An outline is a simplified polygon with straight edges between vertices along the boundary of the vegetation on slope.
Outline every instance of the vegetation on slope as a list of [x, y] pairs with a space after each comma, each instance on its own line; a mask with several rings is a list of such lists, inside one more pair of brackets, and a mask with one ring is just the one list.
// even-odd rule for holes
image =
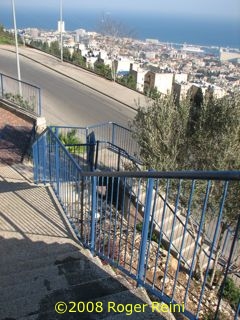
[[11, 45], [15, 43], [14, 40], [15, 42], [14, 38], [14, 34], [11, 33], [7, 31], [6, 32], [3, 25], [0, 25], [0, 44], [11, 44]]

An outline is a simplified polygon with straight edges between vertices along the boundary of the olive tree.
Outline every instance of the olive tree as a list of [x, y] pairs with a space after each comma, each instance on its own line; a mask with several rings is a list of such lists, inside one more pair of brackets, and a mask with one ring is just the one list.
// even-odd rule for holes
[[[161, 96], [147, 107], [139, 107], [131, 126], [135, 138], [138, 142], [141, 156], [146, 168], [163, 171], [184, 170], [239, 170], [240, 166], [240, 97], [237, 93], [230, 96], [226, 96], [221, 99], [217, 99], [210, 95], [203, 97], [199, 91], [195, 96], [176, 103], [173, 96]], [[213, 283], [225, 233], [228, 228], [234, 231], [240, 211], [240, 183], [229, 183], [229, 184], [223, 213], [214, 250], [215, 256], [212, 275], [210, 281], [211, 286]], [[203, 280], [203, 272], [200, 261], [200, 256], [206, 236], [205, 232], [207, 223], [218, 218], [224, 188], [222, 182], [213, 181], [210, 190], [205, 222], [203, 226], [203, 233], [197, 257], [196, 267], [199, 278]], [[192, 211], [190, 222], [199, 218], [199, 214], [203, 201], [204, 194], [206, 189], [204, 185], [199, 182], [195, 190], [195, 207]], [[181, 205], [187, 205], [188, 199], [182, 195], [181, 200]], [[190, 184], [185, 189], [187, 195], [190, 189]]]

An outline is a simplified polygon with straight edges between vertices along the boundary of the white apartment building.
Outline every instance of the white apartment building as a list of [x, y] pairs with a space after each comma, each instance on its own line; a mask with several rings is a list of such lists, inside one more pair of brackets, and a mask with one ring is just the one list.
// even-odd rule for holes
[[135, 78], [136, 82], [136, 90], [140, 92], [144, 92], [144, 85], [145, 75], [148, 71], [141, 68], [140, 68], [138, 64], [136, 64], [132, 63], [130, 66], [130, 74]]
[[172, 73], [155, 73], [151, 71], [149, 71], [145, 74], [144, 87], [144, 92], [148, 92], [153, 89], [156, 88], [160, 93], [167, 94], [171, 94], [172, 90], [173, 80], [174, 74]]

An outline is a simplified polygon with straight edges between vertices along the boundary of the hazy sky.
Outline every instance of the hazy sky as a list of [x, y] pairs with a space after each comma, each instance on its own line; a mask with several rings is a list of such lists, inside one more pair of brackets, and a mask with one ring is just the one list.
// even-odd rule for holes
[[[119, 1], [107, 0], [93, 0], [89, 1], [83, 0], [63, 0], [63, 7], [66, 11], [68, 8], [89, 9], [94, 9], [111, 12], [117, 10], [124, 12], [133, 11], [139, 12], [170, 13], [178, 15], [202, 15], [216, 17], [240, 18], [240, 0], [198, 0], [200, 1], [192, 0], [147, 0], [123, 0]], [[54, 7], [58, 8], [60, 0], [15, 0], [16, 8], [20, 7], [35, 7], [39, 9]], [[2, 7], [11, 6], [11, 0], [0, 0], [0, 11]]]

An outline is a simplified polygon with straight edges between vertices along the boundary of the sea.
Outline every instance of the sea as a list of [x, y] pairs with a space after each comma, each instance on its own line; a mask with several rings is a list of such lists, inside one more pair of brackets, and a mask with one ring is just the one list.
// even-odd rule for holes
[[[149, 39], [158, 39], [160, 42], [199, 45], [204, 46], [212, 46], [230, 48], [240, 48], [240, 20], [217, 18], [202, 16], [178, 16], [171, 14], [146, 14], [142, 13], [136, 14], [132, 12], [104, 12], [91, 10], [71, 9], [63, 10], [63, 19], [65, 22], [65, 29], [71, 31], [82, 28], [88, 31], [98, 31], [103, 17], [106, 14], [110, 15], [111, 20], [119, 24], [123, 25], [126, 31], [126, 36], [142, 40]], [[49, 30], [57, 30], [57, 20], [59, 20], [59, 10], [52, 9], [44, 10], [38, 10], [22, 8], [17, 8], [16, 12], [17, 22], [17, 27], [20, 28], [34, 27]], [[3, 8], [0, 12], [0, 24], [2, 24], [7, 28], [13, 28], [12, 13]]]

